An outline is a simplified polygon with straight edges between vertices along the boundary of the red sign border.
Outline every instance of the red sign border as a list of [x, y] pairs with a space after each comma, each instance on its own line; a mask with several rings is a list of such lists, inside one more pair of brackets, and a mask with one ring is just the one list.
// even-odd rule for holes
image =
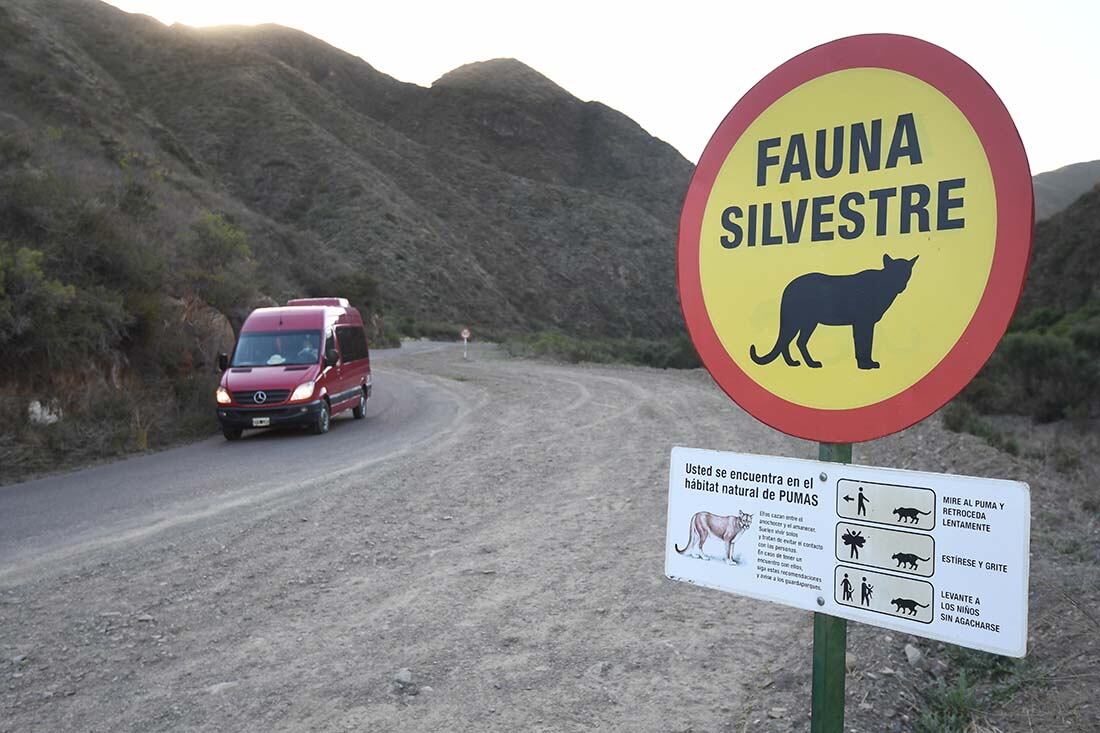
[[[719, 386], [742, 408], [771, 427], [797, 437], [824, 442], [845, 443], [871, 440], [905, 429], [935, 412], [964, 388], [986, 362], [1006, 330], [1022, 291], [1031, 254], [1034, 221], [1033, 194], [1030, 168], [1020, 136], [1004, 104], [986, 80], [968, 64], [941, 47], [912, 37], [892, 34], [871, 34], [842, 38], [808, 50], [770, 72], [737, 102], [708, 142], [690, 183], [680, 218], [677, 251], [677, 278], [681, 307], [692, 340], [704, 364]], [[778, 99], [813, 78], [851, 68], [885, 68], [913, 76], [938, 89], [964, 113], [983, 145], [991, 170], [997, 202], [997, 236], [989, 280], [972, 320], [944, 359], [919, 381], [893, 397], [863, 407], [839, 410], [812, 408], [789, 402], [759, 386], [731, 359], [720, 342], [704, 305], [699, 267], [699, 246], [702, 221], [707, 199], [727, 154], [752, 122]]]

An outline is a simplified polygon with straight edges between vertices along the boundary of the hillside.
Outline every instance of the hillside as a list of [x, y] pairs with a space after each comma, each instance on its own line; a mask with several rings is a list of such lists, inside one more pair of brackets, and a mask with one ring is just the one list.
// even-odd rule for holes
[[[368, 64], [303, 33], [275, 26], [197, 30], [128, 15], [96, 2], [23, 2], [9, 14], [37, 40], [14, 52], [18, 59], [65, 88], [66, 113], [51, 99], [44, 123], [65, 124], [77, 112], [85, 128], [125, 149], [140, 145], [165, 160], [198, 191], [218, 191], [245, 209], [291, 231], [318, 239], [350, 264], [380, 280], [386, 309], [423, 319], [473, 322], [485, 326], [522, 329], [556, 327], [580, 333], [667, 335], [679, 326], [671, 262], [677, 208], [692, 168], [686, 160], [625, 117], [597, 103], [583, 102], [516, 60], [499, 60], [458, 68], [427, 89], [391, 80]], [[276, 298], [301, 289], [301, 263], [289, 263], [286, 248], [265, 258], [266, 237], [254, 237], [258, 258], [279, 286]], [[17, 102], [46, 101], [32, 88], [15, 95]]]
[[0, 5], [0, 369], [0, 465], [97, 456], [154, 445], [210, 429], [209, 398], [215, 353], [232, 347], [233, 329], [254, 306], [303, 294], [344, 294], [364, 310], [385, 312], [387, 325], [419, 330], [467, 323], [479, 334], [559, 330], [576, 336], [666, 338], [682, 332], [673, 267], [678, 208], [693, 167], [679, 153], [606, 105], [581, 100], [516, 59], [499, 59], [462, 66], [425, 88], [391, 79], [365, 62], [301, 32], [276, 26], [193, 29], [125, 13], [95, 0], [4, 0]]
[[1041, 221], [1066, 208], [1082, 195], [1100, 183], [1100, 161], [1089, 161], [1068, 165], [1053, 171], [1041, 173], [1033, 177], [1033, 182], [1035, 197], [1035, 213], [1036, 221]]
[[1042, 309], [1052, 309], [1060, 313], [1076, 311], [1094, 302], [1100, 303], [1100, 184], [1082, 195], [1069, 207], [1036, 225], [1033, 255], [1028, 282], [1023, 295], [1020, 311], [1022, 317]]
[[1064, 210], [1037, 224], [1028, 279], [1012, 324], [990, 361], [964, 393], [966, 400], [983, 412], [1023, 414], [1047, 421], [1070, 417], [1086, 420], [1100, 413], [1100, 271], [1100, 186], [1095, 186]]

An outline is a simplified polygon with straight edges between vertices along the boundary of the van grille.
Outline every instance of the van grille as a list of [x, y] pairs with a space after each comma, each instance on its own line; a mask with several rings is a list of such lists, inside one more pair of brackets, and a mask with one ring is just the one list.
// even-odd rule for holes
[[[284, 389], [278, 390], [264, 390], [236, 391], [231, 394], [235, 403], [245, 405], [268, 405], [279, 404], [286, 401], [291, 391]], [[256, 402], [256, 396], [257, 392], [262, 392], [266, 395], [266, 399], [262, 402]]]

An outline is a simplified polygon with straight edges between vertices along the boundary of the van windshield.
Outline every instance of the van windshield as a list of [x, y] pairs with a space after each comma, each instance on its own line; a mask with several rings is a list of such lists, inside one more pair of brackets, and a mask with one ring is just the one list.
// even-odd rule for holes
[[242, 334], [237, 344], [232, 363], [232, 367], [252, 367], [315, 364], [319, 362], [321, 337], [320, 331], [280, 331], [278, 332], [251, 332]]

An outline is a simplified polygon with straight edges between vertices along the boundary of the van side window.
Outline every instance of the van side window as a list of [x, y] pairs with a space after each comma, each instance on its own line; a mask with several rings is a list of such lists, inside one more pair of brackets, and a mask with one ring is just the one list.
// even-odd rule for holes
[[[325, 354], [327, 354], [331, 351], [336, 351], [336, 340], [331, 329], [327, 333], [325, 347]], [[346, 362], [346, 356], [345, 359]]]
[[343, 359], [345, 363], [366, 358], [369, 354], [363, 327], [359, 326], [336, 327], [336, 334], [339, 341]]

